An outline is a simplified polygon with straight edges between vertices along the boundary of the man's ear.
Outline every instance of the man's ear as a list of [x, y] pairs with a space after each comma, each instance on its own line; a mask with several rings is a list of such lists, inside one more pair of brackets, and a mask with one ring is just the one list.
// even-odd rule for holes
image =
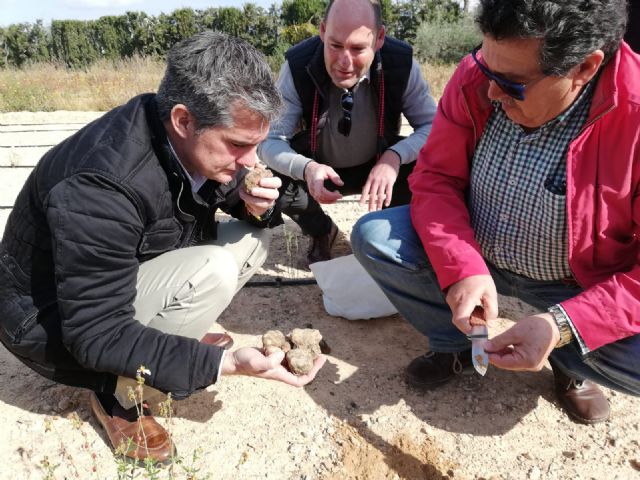
[[581, 87], [589, 82], [598, 72], [604, 60], [604, 52], [601, 50], [596, 50], [591, 53], [578, 65], [572, 69], [570, 75], [573, 80], [575, 86]]
[[180, 138], [185, 139], [195, 130], [195, 119], [184, 104], [177, 104], [172, 107], [170, 118], [170, 122], [175, 132]]
[[377, 34], [375, 47], [375, 51], [376, 51], [383, 47], [385, 35], [385, 29], [383, 24], [379, 29]]
[[319, 35], [322, 42], [324, 43], [324, 39], [326, 31], [326, 26], [324, 20], [320, 23]]

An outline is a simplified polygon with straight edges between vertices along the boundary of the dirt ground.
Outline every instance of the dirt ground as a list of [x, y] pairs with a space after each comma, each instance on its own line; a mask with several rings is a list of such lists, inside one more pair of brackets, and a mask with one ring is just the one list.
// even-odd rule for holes
[[[552, 375], [548, 368], [539, 373], [512, 373], [490, 368], [485, 378], [475, 375], [460, 377], [435, 391], [423, 394], [410, 388], [403, 382], [403, 370], [410, 360], [426, 351], [427, 341], [398, 315], [373, 320], [351, 321], [325, 314], [320, 287], [314, 284], [286, 286], [279, 280], [310, 279], [312, 275], [296, 267], [307, 246], [294, 223], [275, 229], [270, 258], [253, 281], [269, 286], [248, 286], [241, 291], [211, 330], [230, 332], [237, 346], [258, 346], [261, 334], [274, 327], [286, 332], [295, 327], [311, 326], [320, 330], [333, 352], [313, 383], [301, 389], [259, 379], [229, 377], [188, 399], [175, 404], [175, 415], [167, 424], [185, 464], [175, 478], [340, 480], [397, 479], [640, 479], [640, 412], [638, 399], [606, 390], [612, 406], [612, 420], [596, 426], [583, 426], [570, 421], [555, 402], [551, 389]], [[31, 371], [0, 346], [0, 446], [5, 461], [0, 462], [0, 479], [81, 478], [117, 478], [117, 468], [105, 435], [90, 414], [87, 391], [54, 384]], [[363, 211], [351, 197], [328, 210], [345, 234]], [[199, 471], [195, 477], [189, 477], [190, 466]], [[504, 309], [503, 316], [512, 316], [514, 310]]]

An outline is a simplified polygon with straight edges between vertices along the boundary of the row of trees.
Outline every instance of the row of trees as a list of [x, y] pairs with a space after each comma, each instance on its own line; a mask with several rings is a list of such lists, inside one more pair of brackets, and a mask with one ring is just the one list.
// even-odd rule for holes
[[[268, 10], [247, 2], [242, 8], [230, 7], [210, 8], [203, 10], [179, 9], [170, 14], [151, 16], [141, 12], [131, 12], [118, 16], [105, 16], [93, 21], [55, 20], [48, 27], [41, 22], [14, 24], [0, 30], [0, 67], [19, 67], [37, 62], [55, 62], [73, 68], [82, 68], [100, 59], [122, 59], [136, 55], [163, 57], [169, 48], [178, 41], [204, 29], [220, 30], [246, 40], [277, 62], [289, 46], [317, 33], [317, 27], [326, 7], [326, 0], [284, 0], [281, 6], [274, 4]], [[414, 42], [420, 25], [426, 22], [445, 24], [461, 22], [465, 7], [453, 0], [382, 0], [383, 15], [388, 33], [410, 43]]]

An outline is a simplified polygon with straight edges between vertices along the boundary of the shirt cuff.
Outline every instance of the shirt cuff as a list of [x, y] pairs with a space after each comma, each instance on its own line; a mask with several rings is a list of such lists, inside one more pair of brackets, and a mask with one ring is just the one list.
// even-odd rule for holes
[[227, 353], [226, 349], [222, 351], [222, 354], [220, 358], [220, 361], [216, 377], [212, 383], [216, 383], [220, 378], [222, 374], [222, 368], [224, 364], [224, 360]]

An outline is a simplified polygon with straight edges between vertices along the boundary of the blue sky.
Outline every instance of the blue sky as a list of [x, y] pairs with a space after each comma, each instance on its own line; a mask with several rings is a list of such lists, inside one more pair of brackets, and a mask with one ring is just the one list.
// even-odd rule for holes
[[[188, 7], [195, 9], [224, 6], [232, 6], [241, 7], [247, 1], [219, 0], [155, 0], [151, 1], [139, 0], [0, 0], [0, 26], [6, 26], [13, 23], [28, 22], [32, 23], [41, 18], [46, 25], [50, 24], [51, 20], [76, 19], [82, 20], [95, 19], [105, 15], [120, 15], [127, 11], [142, 11], [151, 15], [157, 15], [162, 12], [170, 13], [179, 8]], [[281, 4], [280, 0], [254, 0], [252, 2], [267, 9], [273, 3]]]

